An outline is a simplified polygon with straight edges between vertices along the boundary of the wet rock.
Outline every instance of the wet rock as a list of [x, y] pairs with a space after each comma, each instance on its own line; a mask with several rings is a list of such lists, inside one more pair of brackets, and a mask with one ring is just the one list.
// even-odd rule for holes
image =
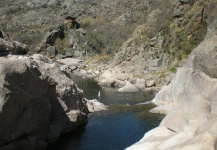
[[108, 110], [108, 106], [107, 106], [95, 99], [93, 100], [87, 100], [87, 104], [89, 112], [93, 113], [94, 112], [99, 111]]

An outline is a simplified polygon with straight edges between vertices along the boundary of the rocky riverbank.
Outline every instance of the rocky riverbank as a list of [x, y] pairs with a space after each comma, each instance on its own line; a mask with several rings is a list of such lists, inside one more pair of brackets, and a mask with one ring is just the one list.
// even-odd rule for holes
[[[4, 41], [0, 45], [1, 49], [0, 54], [10, 53], [12, 54], [0, 57], [0, 137], [0, 150], [23, 149], [28, 149], [39, 150], [46, 149], [47, 143], [54, 142], [62, 134], [73, 130], [87, 122], [87, 116], [89, 112], [104, 110], [107, 108], [103, 105], [95, 100], [88, 101], [84, 96], [83, 93], [70, 78], [70, 72], [67, 72], [62, 66], [57, 64], [50, 59], [40, 54], [36, 54], [32, 56], [24, 55], [19, 55], [25, 53], [19, 49], [22, 48], [12, 43], [17, 43], [7, 36], [7, 38], [2, 39], [0, 36], [0, 41]], [[2, 30], [0, 33], [6, 34]], [[10, 49], [5, 49], [4, 47], [8, 47]], [[13, 53], [18, 55], [12, 55]]]
[[175, 77], [170, 84], [157, 93], [156, 97], [151, 101], [158, 106], [150, 111], [153, 113], [158, 113], [167, 114], [158, 127], [146, 133], [144, 137], [137, 143], [126, 149], [129, 150], [138, 150], [142, 149], [153, 150], [178, 150], [201, 149], [211, 150], [216, 148], [216, 136], [217, 132], [216, 125], [217, 121], [216, 108], [217, 108], [216, 103], [217, 101], [216, 96], [217, 81], [216, 77], [217, 63], [217, 42], [216, 27], [216, 20], [210, 24], [206, 38], [192, 53], [186, 61], [184, 66], [178, 70]]
[[[167, 0], [162, 1], [154, 0], [118, 1], [102, 0], [95, 0], [91, 1], [83, 0], [79, 1], [57, 0], [47, 0], [42, 2], [38, 0], [20, 0], [15, 2], [12, 0], [9, 2], [2, 2], [0, 13], [1, 17], [0, 23], [2, 28], [20, 41], [30, 46], [30, 53], [41, 53], [53, 59], [74, 58], [82, 60], [84, 64], [76, 69], [74, 72], [96, 78], [101, 85], [121, 87], [125, 86], [125, 79], [132, 84], [136, 84], [137, 80], [141, 81], [145, 80], [146, 84], [145, 91], [149, 90], [150, 87], [157, 90], [164, 85], [167, 85], [172, 79], [177, 68], [183, 66], [182, 62], [187, 56], [204, 38], [206, 31], [207, 22], [211, 21], [215, 13], [216, 1], [174, 0], [175, 1]], [[67, 24], [70, 17], [75, 19], [77, 26]]]
[[[215, 117], [215, 103], [216, 62], [215, 58], [216, 40], [216, 26], [217, 0], [211, 0], [144, 0], [126, 1], [118, 0], [114, 1], [108, 0], [47, 0], [43, 1], [37, 0], [12, 0], [0, 2], [0, 29], [9, 32], [16, 40], [12, 40], [5, 32], [0, 31], [0, 55], [6, 56], [1, 58], [1, 84], [0, 115], [0, 147], [6, 149], [24, 145], [38, 149], [46, 147], [46, 143], [56, 140], [60, 134], [70, 130], [85, 122], [88, 112], [98, 109], [87, 109], [95, 104], [94, 100], [89, 103], [84, 97], [82, 92], [69, 77], [72, 72], [82, 76], [95, 78], [101, 85], [108, 86], [120, 87], [119, 92], [131, 92], [157, 90], [161, 90], [153, 101], [158, 107], [152, 110], [152, 112], [168, 114], [159, 127], [147, 133], [143, 140], [128, 149], [143, 149], [143, 145], [150, 149], [185, 149], [191, 147], [198, 149], [213, 149], [216, 142]], [[28, 54], [40, 53], [40, 55], [26, 56], [20, 56], [28, 52]], [[67, 18], [76, 19], [77, 25], [73, 24]], [[187, 63], [183, 63], [189, 55]], [[35, 119], [31, 119], [32, 112]], [[23, 125], [26, 120], [31, 121]], [[158, 136], [160, 131], [162, 136]], [[205, 146], [202, 141], [206, 141]], [[177, 71], [176, 77], [173, 78]]]

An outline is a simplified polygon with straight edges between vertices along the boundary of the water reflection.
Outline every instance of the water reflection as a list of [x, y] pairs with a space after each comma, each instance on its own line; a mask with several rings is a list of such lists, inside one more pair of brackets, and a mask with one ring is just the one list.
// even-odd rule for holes
[[[135, 104], [149, 100], [154, 96], [147, 95], [143, 93], [117, 93], [117, 89], [105, 87], [100, 87], [95, 81], [87, 79], [83, 79], [75, 77], [72, 79], [78, 84], [79, 88], [83, 89], [85, 95], [88, 99], [92, 99], [97, 98], [98, 91], [101, 90], [102, 94], [101, 100], [104, 104], [109, 105], [109, 110], [90, 114], [88, 118], [88, 122], [85, 126], [81, 127], [78, 131], [62, 136], [59, 141], [52, 145], [50, 145], [49, 149], [56, 150], [120, 150], [125, 148], [136, 142], [143, 137], [144, 133], [148, 131], [157, 126], [161, 120], [163, 116], [158, 114], [152, 114], [148, 112], [153, 106], [152, 104], [146, 105], [133, 105]], [[130, 106], [125, 105], [129, 104]]]

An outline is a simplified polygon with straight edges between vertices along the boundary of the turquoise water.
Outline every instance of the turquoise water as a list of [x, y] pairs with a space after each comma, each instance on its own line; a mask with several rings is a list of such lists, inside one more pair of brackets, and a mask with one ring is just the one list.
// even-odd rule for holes
[[118, 93], [116, 88], [103, 87], [99, 86], [94, 80], [88, 79], [83, 79], [79, 77], [72, 77], [73, 81], [75, 81], [79, 88], [83, 89], [86, 98], [91, 99], [97, 99], [98, 91], [100, 90], [102, 94], [101, 98], [101, 102], [109, 106], [109, 110], [105, 111], [98, 112], [90, 114], [88, 118], [88, 123], [75, 132], [70, 133], [66, 135], [61, 136], [60, 140], [53, 144], [49, 146], [49, 149], [56, 150], [120, 150], [124, 149], [129, 146], [141, 139], [144, 135], [144, 133], [159, 125], [160, 121], [162, 120], [163, 116], [158, 114], [152, 114], [148, 112], [154, 106], [150, 104], [148, 105], [135, 105], [135, 104], [147, 101], [152, 99], [154, 95], [148, 95], [142, 92], [136, 93]]

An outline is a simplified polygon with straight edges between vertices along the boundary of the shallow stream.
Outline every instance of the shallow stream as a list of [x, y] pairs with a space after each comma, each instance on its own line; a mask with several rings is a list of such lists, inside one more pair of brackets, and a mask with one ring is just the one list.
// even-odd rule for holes
[[61, 137], [56, 143], [49, 146], [49, 150], [113, 150], [122, 150], [136, 142], [140, 140], [144, 135], [144, 133], [159, 125], [160, 121], [162, 120], [163, 116], [158, 114], [152, 114], [148, 112], [153, 106], [152, 104], [144, 105], [135, 105], [139, 103], [145, 102], [152, 99], [154, 95], [148, 95], [142, 92], [136, 93], [118, 93], [116, 88], [103, 87], [99, 86], [94, 80], [90, 79], [84, 79], [80, 77], [74, 77], [73, 75], [72, 80], [75, 81], [79, 88], [83, 90], [86, 98], [91, 99], [97, 99], [98, 91], [100, 90], [102, 95], [100, 101], [105, 104], [109, 106], [109, 110], [105, 111], [98, 112], [90, 114], [88, 118], [88, 123], [75, 132], [70, 133]]

